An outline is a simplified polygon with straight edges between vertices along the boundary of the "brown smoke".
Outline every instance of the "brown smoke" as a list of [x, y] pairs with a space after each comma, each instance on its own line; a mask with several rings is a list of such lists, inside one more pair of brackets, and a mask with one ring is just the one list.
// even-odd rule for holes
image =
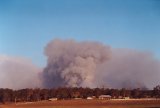
[[70, 86], [75, 87], [73, 86], [92, 87], [99, 87], [104, 86], [118, 88], [125, 87], [127, 88], [146, 87], [150, 88], [159, 83], [158, 77], [160, 74], [160, 62], [154, 58], [152, 54], [145, 52], [141, 52], [133, 50], [121, 49], [111, 49], [110, 46], [104, 45], [100, 43], [94, 42], [77, 42], [73, 40], [61, 40], [57, 39], [52, 41], [46, 46], [45, 50], [45, 54], [48, 58], [47, 65], [42, 74], [43, 80], [43, 85], [48, 88], [54, 87], [65, 86]]

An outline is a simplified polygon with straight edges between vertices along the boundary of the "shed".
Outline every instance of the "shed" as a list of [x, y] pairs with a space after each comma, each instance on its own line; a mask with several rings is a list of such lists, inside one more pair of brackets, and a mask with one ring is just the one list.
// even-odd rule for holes
[[51, 98], [47, 100], [51, 101], [55, 101], [59, 99], [56, 98]]
[[110, 100], [111, 98], [111, 96], [109, 95], [101, 95], [100, 94], [99, 99], [105, 100], [103, 99], [107, 100]]
[[94, 98], [92, 97], [87, 97], [87, 100], [92, 100]]
[[129, 97], [123, 97], [123, 99], [127, 100], [131, 98]]

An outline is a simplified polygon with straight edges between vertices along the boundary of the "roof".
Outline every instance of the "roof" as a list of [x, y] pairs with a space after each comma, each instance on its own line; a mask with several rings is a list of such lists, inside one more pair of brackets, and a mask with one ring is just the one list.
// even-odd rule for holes
[[112, 96], [108, 95], [101, 95], [98, 97], [103, 97], [110, 98]]

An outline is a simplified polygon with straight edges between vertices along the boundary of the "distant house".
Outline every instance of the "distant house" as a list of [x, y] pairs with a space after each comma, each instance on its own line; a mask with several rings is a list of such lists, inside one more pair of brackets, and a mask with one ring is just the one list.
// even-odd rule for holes
[[127, 99], [126, 100], [131, 98], [129, 97], [123, 97], [123, 99]]
[[94, 98], [92, 97], [87, 97], [87, 100], [92, 100]]
[[100, 94], [99, 99], [104, 100], [105, 99], [106, 100], [110, 100], [111, 98], [111, 96], [109, 95], [101, 95]]
[[85, 99], [89, 100], [92, 99], [97, 99], [97, 97], [95, 96], [89, 96]]
[[59, 99], [56, 98], [51, 98], [47, 100], [51, 101], [55, 101]]

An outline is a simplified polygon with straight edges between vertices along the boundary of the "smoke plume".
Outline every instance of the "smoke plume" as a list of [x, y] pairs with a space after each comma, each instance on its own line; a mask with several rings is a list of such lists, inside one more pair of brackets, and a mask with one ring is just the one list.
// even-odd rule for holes
[[154, 57], [152, 53], [128, 49], [119, 49], [111, 48], [110, 46], [106, 45], [96, 42], [79, 42], [72, 40], [65, 40], [55, 39], [48, 43], [44, 51], [47, 58], [47, 63], [46, 67], [42, 70], [27, 59], [19, 57], [15, 57], [0, 55], [0, 88], [10, 88], [14, 89], [29, 88], [33, 88], [37, 87], [48, 88], [65, 86], [70, 87], [100, 87], [121, 88], [123, 87], [128, 88], [141, 88], [146, 87], [151, 89], [160, 83], [160, 61]]
[[63, 86], [69, 86], [73, 87], [77, 86], [88, 87], [101, 87], [103, 86], [117, 88], [123, 88], [121, 87], [129, 88], [146, 87], [150, 88], [158, 84], [159, 84], [159, 80], [160, 70], [160, 62], [155, 59], [153, 55], [147, 52], [141, 52], [133, 50], [125, 49], [114, 49], [109, 46], [100, 43], [94, 42], [77, 42], [73, 40], [61, 40], [57, 39], [52, 41], [46, 46], [45, 50], [45, 54], [47, 57], [47, 65], [43, 71], [42, 75], [43, 79], [43, 86], [49, 88]]
[[50, 42], [45, 49], [45, 53], [48, 58], [48, 62], [47, 60], [48, 65], [47, 66], [44, 70], [43, 75], [44, 81], [44, 85], [47, 87], [68, 86], [74, 87], [77, 86], [90, 86], [90, 87], [94, 86], [94, 83], [91, 82], [93, 82], [95, 78], [94, 73], [98, 72], [96, 70], [98, 66], [102, 64], [110, 58], [111, 53], [110, 48], [99, 43], [93, 42], [75, 42], [74, 40], [70, 40], [64, 41], [66, 40], [59, 40], [57, 39]]
[[32, 62], [27, 59], [18, 57], [12, 57], [8, 56], [0, 55], [0, 87], [3, 88], [10, 88], [15, 89], [30, 88], [41, 87], [41, 84], [39, 76], [40, 69], [36, 66], [32, 64]]
[[160, 61], [154, 58], [154, 55], [148, 52], [140, 52], [135, 50], [127, 49], [112, 49], [112, 55], [111, 59], [104, 64], [101, 68], [100, 72], [103, 72], [100, 74], [95, 75], [101, 78], [103, 82], [101, 83], [103, 84], [113, 88], [150, 88], [150, 89], [154, 87], [160, 83], [159, 77], [160, 75]]

